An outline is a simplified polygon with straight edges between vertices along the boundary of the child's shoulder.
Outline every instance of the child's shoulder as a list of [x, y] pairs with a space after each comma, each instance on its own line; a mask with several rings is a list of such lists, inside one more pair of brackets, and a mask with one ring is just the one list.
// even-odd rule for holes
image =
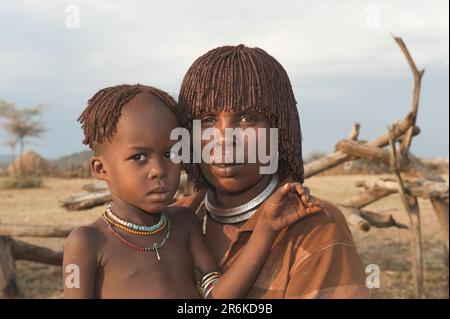
[[70, 233], [66, 241], [65, 249], [69, 248], [72, 250], [81, 250], [92, 251], [101, 245], [105, 238], [105, 234], [100, 219], [99, 219], [90, 224], [77, 227]]

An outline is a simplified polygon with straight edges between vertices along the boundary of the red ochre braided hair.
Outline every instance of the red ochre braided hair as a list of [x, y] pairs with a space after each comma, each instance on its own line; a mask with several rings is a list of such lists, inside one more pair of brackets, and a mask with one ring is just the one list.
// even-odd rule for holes
[[82, 126], [85, 138], [82, 143], [87, 145], [95, 152], [96, 146], [104, 143], [110, 140], [116, 132], [118, 123], [123, 107], [134, 97], [140, 93], [147, 93], [156, 97], [166, 104], [175, 115], [181, 124], [184, 120], [175, 100], [167, 93], [154, 87], [139, 84], [131, 85], [125, 84], [105, 88], [97, 92], [88, 102], [87, 106], [78, 119]]
[[[243, 45], [236, 46], [225, 46], [216, 48], [199, 57], [190, 67], [184, 77], [181, 87], [178, 102], [180, 107], [185, 113], [186, 127], [191, 130], [193, 119], [199, 119], [203, 114], [221, 110], [226, 111], [253, 111], [265, 115], [272, 127], [278, 128], [279, 141], [279, 158], [278, 173], [282, 179], [291, 174], [295, 180], [304, 183], [304, 172], [302, 156], [302, 143], [301, 130], [296, 102], [288, 75], [280, 63], [265, 51], [259, 48], [250, 48]], [[190, 179], [194, 184], [195, 188], [211, 187], [202, 174], [198, 164], [184, 165]]]

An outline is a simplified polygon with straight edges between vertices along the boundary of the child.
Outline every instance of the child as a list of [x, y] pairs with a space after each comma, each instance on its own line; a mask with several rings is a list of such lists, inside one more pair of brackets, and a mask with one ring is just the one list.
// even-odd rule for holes
[[[279, 230], [295, 222], [306, 214], [314, 212], [314, 207], [305, 209], [301, 200], [303, 194], [296, 183], [288, 183], [277, 191], [266, 204], [249, 244], [234, 266], [221, 276], [217, 265], [206, 247], [198, 220], [190, 209], [179, 207], [168, 207], [178, 187], [180, 174], [180, 165], [174, 163], [171, 148], [176, 142], [169, 139], [171, 130], [178, 127], [181, 115], [174, 100], [167, 94], [155, 88], [141, 85], [122, 85], [104, 89], [95, 94], [80, 117], [85, 136], [84, 142], [95, 152], [90, 162], [93, 173], [96, 177], [107, 182], [112, 195], [112, 203], [104, 214], [90, 225], [77, 228], [69, 236], [65, 249], [63, 267], [65, 285], [64, 292], [66, 298], [200, 298], [237, 298], [243, 296], [254, 280]], [[200, 277], [200, 295], [195, 283], [194, 268]]]

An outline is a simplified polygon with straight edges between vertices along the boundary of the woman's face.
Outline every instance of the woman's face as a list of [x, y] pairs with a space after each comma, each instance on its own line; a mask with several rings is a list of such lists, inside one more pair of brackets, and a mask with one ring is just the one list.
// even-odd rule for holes
[[[203, 156], [200, 167], [204, 176], [212, 186], [221, 191], [230, 193], [241, 192], [250, 188], [261, 180], [265, 176], [260, 173], [260, 167], [266, 164], [262, 164], [258, 157], [258, 148], [264, 146], [268, 155], [270, 142], [269, 135], [270, 125], [266, 117], [259, 113], [252, 112], [222, 111], [218, 111], [214, 113], [205, 114], [198, 119], [201, 120], [201, 128], [202, 136], [207, 128], [216, 128], [220, 134], [220, 138], [215, 138], [214, 143], [222, 150], [221, 154], [215, 154], [213, 149], [208, 153], [210, 157], [210, 164], [206, 163]], [[234, 131], [237, 137], [232, 139], [226, 139], [225, 128], [232, 129], [243, 129]], [[233, 150], [231, 160], [225, 160], [225, 155], [227, 150], [229, 151]], [[206, 145], [212, 143], [212, 136], [210, 140], [202, 140], [202, 151]], [[264, 130], [258, 134], [260, 128], [265, 128], [265, 144], [260, 135]], [[235, 154], [242, 150], [243, 157], [243, 161], [239, 159]], [[248, 133], [254, 132], [254, 134], [242, 134], [246, 129]], [[258, 141], [264, 144], [259, 145]], [[255, 144], [255, 148], [251, 147]]]

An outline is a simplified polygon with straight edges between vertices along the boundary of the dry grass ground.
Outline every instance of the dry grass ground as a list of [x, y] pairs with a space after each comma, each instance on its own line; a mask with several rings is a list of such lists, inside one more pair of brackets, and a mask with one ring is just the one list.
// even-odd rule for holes
[[[86, 179], [58, 179], [50, 178], [44, 180], [43, 187], [39, 189], [19, 190], [0, 190], [0, 223], [31, 224], [78, 225], [89, 223], [102, 214], [103, 207], [99, 207], [85, 211], [69, 212], [59, 207], [58, 200], [62, 200], [73, 193], [80, 192], [82, 185], [93, 181]], [[381, 271], [381, 288], [372, 290], [372, 297], [377, 298], [413, 298], [413, 290], [411, 276], [409, 254], [409, 235], [408, 230], [390, 229], [372, 229], [366, 233], [353, 229], [354, 239], [365, 264], [377, 264]], [[420, 200], [424, 247], [425, 279], [426, 295], [430, 298], [448, 298], [448, 268], [444, 267], [443, 247], [441, 243], [441, 235], [437, 221], [429, 202]], [[20, 285], [27, 298], [62, 298], [62, 284], [61, 267], [45, 265], [31, 262], [19, 261], [17, 265], [17, 273]], [[321, 176], [308, 179], [306, 184], [315, 196], [335, 202], [356, 194], [359, 190], [354, 185], [355, 181], [365, 178], [374, 178], [369, 176]], [[367, 208], [377, 211], [389, 210], [399, 222], [408, 224], [408, 218], [397, 195], [391, 195]], [[64, 243], [64, 239], [54, 239], [24, 238], [24, 240], [40, 245], [56, 249], [61, 249]]]

